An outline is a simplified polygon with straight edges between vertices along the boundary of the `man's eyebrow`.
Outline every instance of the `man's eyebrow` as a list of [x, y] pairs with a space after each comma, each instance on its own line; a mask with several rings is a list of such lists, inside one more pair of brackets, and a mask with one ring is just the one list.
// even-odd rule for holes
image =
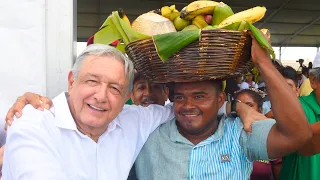
[[201, 91], [197, 92], [191, 93], [195, 95], [207, 94], [209, 94], [203, 91]]
[[86, 77], [90, 77], [99, 78], [99, 76], [91, 73], [87, 73], [83, 76]]

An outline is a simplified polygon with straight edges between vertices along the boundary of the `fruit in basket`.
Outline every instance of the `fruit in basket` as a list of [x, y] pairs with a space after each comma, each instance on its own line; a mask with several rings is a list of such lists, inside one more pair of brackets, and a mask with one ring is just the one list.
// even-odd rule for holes
[[207, 24], [211, 24], [213, 16], [211, 15], [205, 15], [205, 20]]
[[176, 32], [175, 26], [174, 26], [173, 22], [166, 18], [158, 14], [150, 12], [151, 13], [146, 13], [139, 16], [132, 24], [132, 28], [138, 32], [143, 34], [151, 36], [161, 34]]
[[193, 30], [195, 30], [200, 29], [195, 25], [191, 24], [191, 25], [186, 26], [182, 31]]
[[125, 11], [121, 8], [119, 8], [118, 11], [120, 18], [127, 22], [131, 27], [131, 25], [130, 20], [128, 18], [124, 12]]
[[227, 26], [234, 23], [243, 21], [247, 21], [251, 23], [254, 23], [262, 19], [264, 16], [266, 12], [266, 9], [267, 8], [258, 6], [256, 7], [239, 12], [231, 16], [230, 16], [224, 20], [219, 24], [219, 27], [222, 27]]
[[181, 11], [180, 17], [187, 20], [191, 20], [197, 16], [199, 15], [203, 15], [212, 14], [214, 9], [218, 4], [217, 2], [213, 1], [194, 1], [184, 8]]
[[230, 16], [234, 14], [234, 13], [230, 7], [226, 4], [222, 2], [220, 2], [215, 8], [213, 12], [214, 17], [211, 24], [214, 26], [214, 25], [218, 25], [224, 20]]
[[199, 29], [201, 29], [207, 26], [208, 26], [208, 25], [205, 20], [205, 16], [203, 15], [199, 15], [197, 16], [192, 20], [192, 24], [196, 25]]
[[173, 21], [175, 27], [177, 31], [180, 31], [190, 24], [191, 22], [187, 20], [180, 18], [180, 16], [177, 16], [174, 21], [174, 23]]
[[163, 6], [160, 11], [162, 16], [167, 18], [172, 21], [174, 21], [175, 18], [180, 15], [180, 13], [177, 9], [176, 11], [175, 5], [171, 5], [170, 7], [168, 6]]

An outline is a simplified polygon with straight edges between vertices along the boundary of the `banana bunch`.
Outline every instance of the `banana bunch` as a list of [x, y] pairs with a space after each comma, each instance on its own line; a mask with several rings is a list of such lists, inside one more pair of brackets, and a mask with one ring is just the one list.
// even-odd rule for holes
[[209, 0], [198, 0], [191, 3], [185, 7], [179, 12], [174, 5], [169, 6], [165, 6], [160, 9], [153, 11], [172, 21], [177, 31], [195, 29], [210, 29], [221, 28], [225, 29], [242, 31], [248, 29], [247, 22], [254, 23], [262, 19], [266, 12], [266, 8], [258, 6], [244, 11], [239, 12], [235, 14], [230, 6], [222, 2], [217, 2]]

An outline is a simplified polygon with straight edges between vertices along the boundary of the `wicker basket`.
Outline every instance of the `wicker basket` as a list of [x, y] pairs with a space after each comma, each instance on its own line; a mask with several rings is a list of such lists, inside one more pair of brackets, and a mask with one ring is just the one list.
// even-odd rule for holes
[[187, 46], [175, 54], [166, 61], [162, 62], [157, 53], [152, 39], [141, 40], [128, 44], [126, 48], [126, 52], [133, 62], [136, 70], [153, 82], [157, 83], [178, 82], [189, 82], [207, 80], [229, 78], [239, 74], [244, 73], [252, 69], [253, 65], [251, 61], [251, 38], [247, 32], [232, 31], [226, 30], [203, 30], [201, 36], [201, 40], [193, 43]]

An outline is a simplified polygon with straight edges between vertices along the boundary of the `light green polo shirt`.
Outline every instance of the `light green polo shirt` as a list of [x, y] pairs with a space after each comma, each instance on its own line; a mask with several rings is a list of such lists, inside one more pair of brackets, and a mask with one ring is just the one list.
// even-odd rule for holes
[[275, 120], [267, 120], [257, 121], [252, 124], [252, 134], [247, 134], [243, 129], [243, 124], [239, 118], [234, 119], [223, 117], [220, 121], [218, 128], [212, 136], [196, 145], [193, 144], [179, 133], [175, 119], [159, 126], [149, 137], [146, 143], [139, 154], [135, 162], [135, 168], [138, 180], [210, 180], [214, 179], [241, 180], [245, 180], [249, 179], [252, 169], [252, 161], [259, 159], [263, 160], [268, 160], [267, 147], [267, 138], [271, 128], [275, 124]]
[[[320, 154], [312, 156], [303, 156], [296, 153], [293, 153], [283, 158], [283, 163], [280, 175], [280, 180], [320, 180]], [[316, 99], [315, 93], [311, 92], [309, 96], [303, 96], [299, 98], [302, 106], [310, 124], [312, 124], [320, 121], [320, 107]]]

